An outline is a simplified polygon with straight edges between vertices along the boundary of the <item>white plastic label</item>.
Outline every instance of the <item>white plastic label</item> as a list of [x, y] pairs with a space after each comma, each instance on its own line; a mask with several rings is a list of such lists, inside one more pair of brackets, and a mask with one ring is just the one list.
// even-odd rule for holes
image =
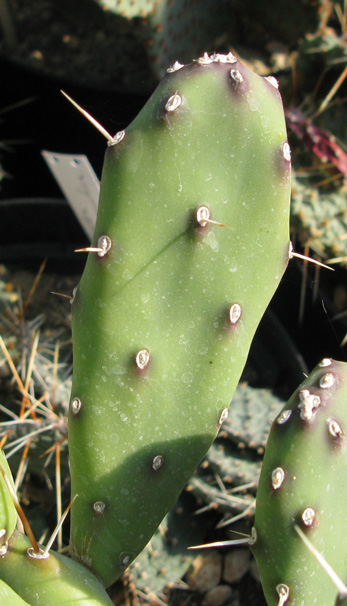
[[41, 153], [48, 166], [69, 203], [84, 230], [91, 240], [94, 230], [96, 218], [100, 186], [98, 179], [88, 159], [85, 155], [57, 153], [44, 150]]

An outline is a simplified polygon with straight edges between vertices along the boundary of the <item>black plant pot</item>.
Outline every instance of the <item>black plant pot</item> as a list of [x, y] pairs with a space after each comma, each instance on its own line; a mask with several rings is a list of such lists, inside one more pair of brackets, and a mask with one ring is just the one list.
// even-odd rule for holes
[[25, 199], [0, 200], [0, 262], [19, 265], [23, 267], [36, 269], [43, 259], [47, 259], [49, 270], [68, 273], [77, 273], [82, 271], [86, 260], [86, 255], [74, 253], [76, 248], [89, 244], [87, 237], [66, 200], [53, 198], [44, 199], [40, 198], [29, 198]]

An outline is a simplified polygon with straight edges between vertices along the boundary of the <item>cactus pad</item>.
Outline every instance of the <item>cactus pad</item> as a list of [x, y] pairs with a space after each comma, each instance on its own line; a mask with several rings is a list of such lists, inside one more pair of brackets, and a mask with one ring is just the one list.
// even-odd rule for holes
[[22, 599], [17, 593], [12, 590], [12, 588], [7, 585], [4, 581], [0, 580], [0, 603], [9, 606], [30, 606], [30, 604]]
[[347, 448], [346, 435], [347, 363], [324, 359], [295, 392], [273, 424], [266, 449], [257, 495], [257, 504], [255, 522], [256, 540], [252, 548], [259, 567], [265, 596], [269, 606], [310, 606], [314, 604], [335, 605], [336, 589], [323, 568], [307, 549], [295, 530], [295, 524], [299, 527], [342, 579], [347, 579], [346, 553], [344, 543], [347, 527], [345, 511], [346, 491], [346, 464]]
[[216, 436], [242, 372], [254, 333], [288, 263], [289, 245], [290, 155], [280, 94], [275, 80], [259, 77], [231, 55], [205, 55], [188, 66], [174, 64], [130, 127], [116, 134], [107, 151], [103, 170], [97, 223], [92, 245], [97, 251], [90, 254], [73, 302], [74, 375], [69, 414], [69, 444], [73, 495], [80, 494], [71, 512], [71, 547], [73, 556], [93, 569], [106, 585], [111, 584], [141, 551], [175, 500]]
[[6, 583], [10, 587], [9, 592], [11, 599], [17, 594], [24, 602], [14, 600], [14, 606], [20, 606], [27, 603], [37, 606], [70, 606], [75, 603], [81, 606], [112, 606], [113, 602], [108, 596], [104, 588], [92, 573], [83, 566], [61, 554], [50, 551], [48, 557], [43, 559], [29, 556], [28, 551], [32, 553], [31, 543], [28, 538], [17, 531], [15, 531], [8, 543], [8, 548], [0, 559], [0, 577], [5, 584], [0, 585], [0, 593], [6, 589]]
[[[12, 475], [5, 455], [2, 449], [0, 449], [0, 465], [1, 469], [0, 476], [0, 557], [3, 550], [6, 549], [6, 545], [9, 539], [12, 535], [16, 527], [17, 521], [17, 512], [12, 498], [8, 489], [7, 482], [12, 486], [14, 492], [14, 487]], [[7, 478], [5, 480], [4, 473]]]

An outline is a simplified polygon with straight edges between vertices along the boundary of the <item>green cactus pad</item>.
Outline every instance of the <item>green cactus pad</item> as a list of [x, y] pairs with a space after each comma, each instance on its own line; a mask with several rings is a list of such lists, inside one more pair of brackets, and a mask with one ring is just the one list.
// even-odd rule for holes
[[[47, 559], [37, 559], [29, 556], [26, 551], [31, 548], [30, 540], [16, 530], [10, 539], [6, 553], [0, 559], [0, 579], [12, 589], [11, 598], [17, 593], [24, 601], [13, 601], [14, 606], [20, 606], [27, 603], [33, 606], [111, 606], [114, 604], [96, 577], [88, 570], [77, 562], [61, 554], [50, 551]], [[0, 587], [0, 592], [5, 591], [3, 583]]]
[[7, 585], [4, 581], [0, 580], [0, 604], [8, 606], [30, 606], [30, 604], [22, 599], [16, 592], [12, 590], [12, 588]]
[[346, 469], [347, 446], [346, 437], [347, 363], [324, 359], [296, 391], [273, 423], [265, 453], [258, 491], [255, 521], [256, 541], [252, 548], [258, 564], [265, 596], [269, 606], [309, 606], [316, 605], [335, 606], [336, 588], [325, 571], [309, 551], [295, 531], [294, 524], [300, 528], [343, 580], [347, 578], [345, 538], [347, 530], [345, 507], [347, 494]]
[[4, 472], [14, 491], [13, 478], [5, 455], [2, 449], [0, 449], [0, 465], [1, 469], [0, 476], [0, 554], [1, 556], [1, 551], [4, 547], [14, 531], [16, 527], [18, 515], [12, 498], [3, 475]]
[[106, 153], [96, 227], [92, 245], [100, 250], [90, 254], [73, 302], [74, 375], [69, 415], [69, 443], [73, 494], [80, 494], [71, 512], [71, 547], [73, 556], [92, 568], [108, 587], [144, 547], [215, 438], [243, 370], [254, 333], [286, 267], [289, 253], [290, 156], [280, 95], [275, 81], [259, 77], [230, 55], [205, 55], [191, 65], [172, 67], [133, 123], [115, 136]]

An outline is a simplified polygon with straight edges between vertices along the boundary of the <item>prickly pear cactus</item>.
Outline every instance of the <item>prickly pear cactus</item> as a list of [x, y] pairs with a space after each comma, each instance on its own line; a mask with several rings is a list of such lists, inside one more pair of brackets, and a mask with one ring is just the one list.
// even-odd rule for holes
[[347, 566], [342, 543], [347, 531], [345, 510], [347, 442], [346, 433], [347, 363], [324, 359], [295, 392], [273, 424], [266, 449], [257, 495], [254, 542], [252, 549], [259, 567], [265, 596], [269, 606], [308, 606], [314, 604], [328, 606], [335, 606], [336, 588], [321, 565], [309, 552], [295, 529], [295, 525], [301, 529], [317, 550], [321, 552], [340, 578], [347, 579]]
[[131, 126], [113, 136], [105, 157], [97, 222], [91, 252], [73, 301], [74, 374], [69, 414], [69, 445], [71, 464], [72, 495], [79, 494], [71, 513], [71, 548], [73, 557], [90, 566], [108, 587], [141, 551], [173, 503], [216, 436], [242, 372], [255, 330], [287, 266], [289, 251], [290, 150], [286, 138], [283, 110], [276, 80], [258, 77], [231, 55], [205, 55], [190, 65], [174, 64]]

